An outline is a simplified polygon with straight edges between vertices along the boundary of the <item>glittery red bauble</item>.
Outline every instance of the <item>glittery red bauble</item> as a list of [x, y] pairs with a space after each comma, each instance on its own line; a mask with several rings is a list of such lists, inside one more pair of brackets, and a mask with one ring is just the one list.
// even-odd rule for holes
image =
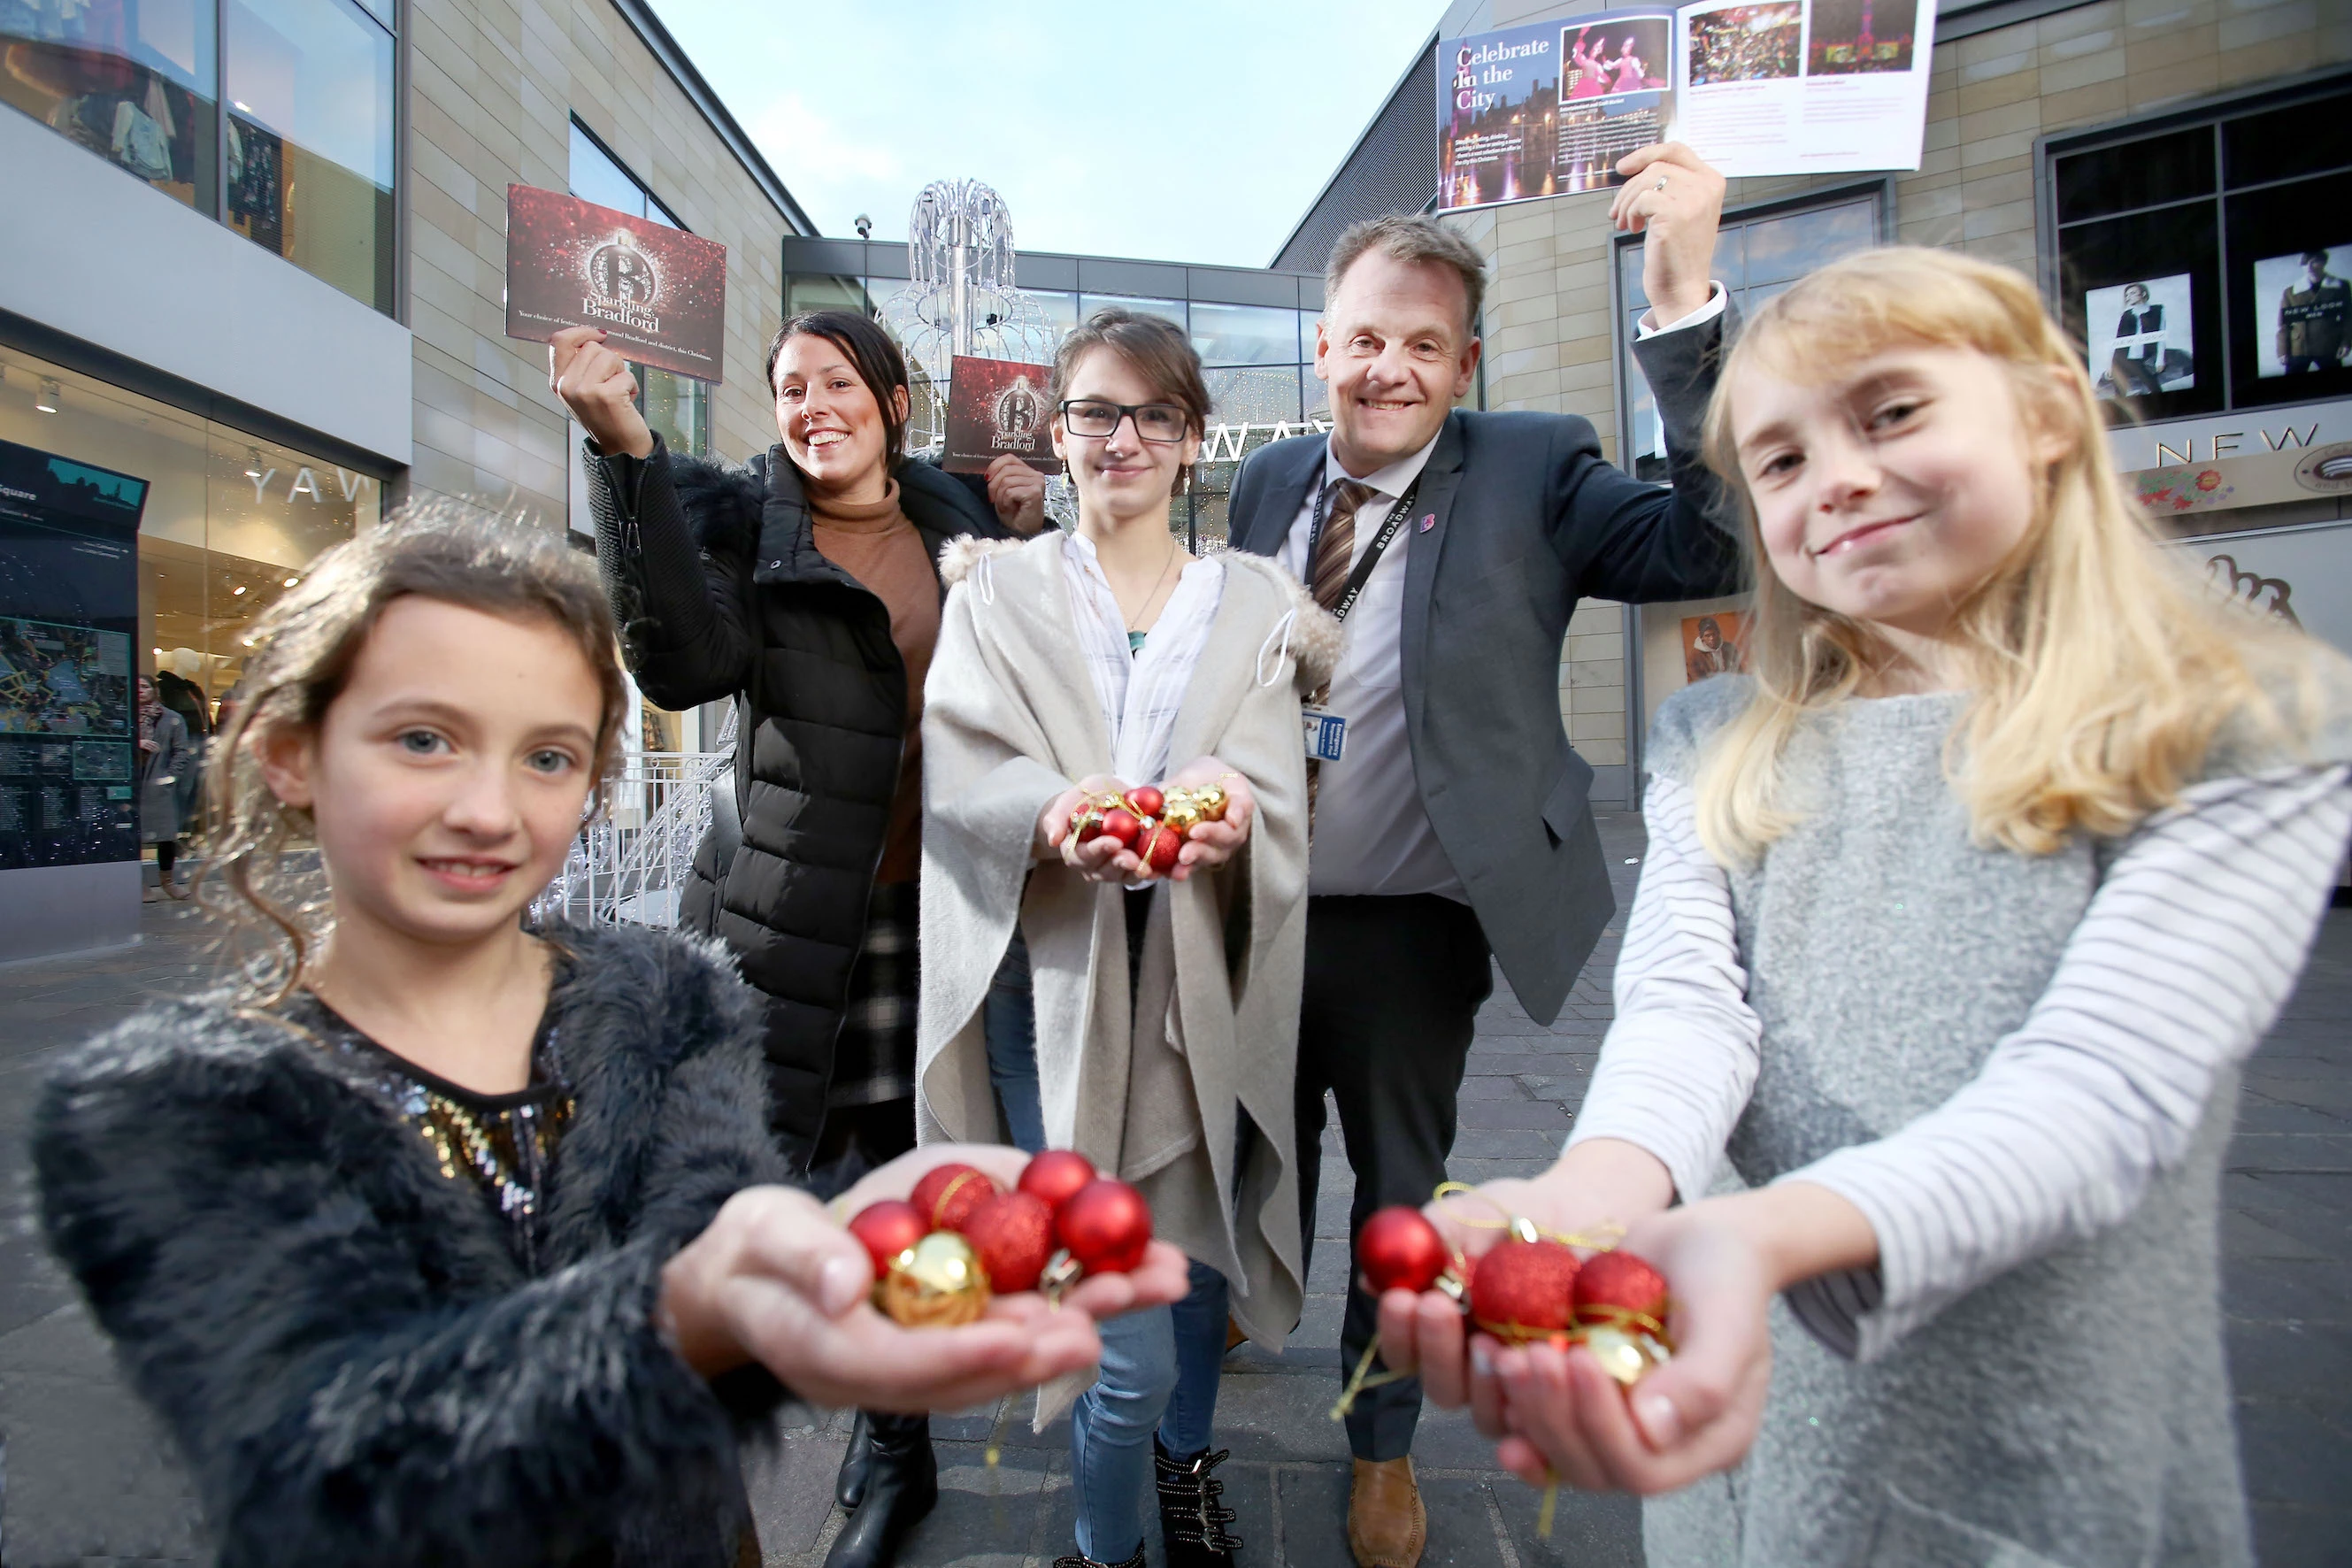
[[873, 1262], [875, 1278], [878, 1280], [886, 1277], [893, 1261], [916, 1245], [931, 1228], [919, 1210], [911, 1203], [886, 1198], [868, 1205], [849, 1222], [848, 1230], [866, 1247]]
[[929, 1228], [961, 1232], [965, 1220], [981, 1203], [1000, 1190], [991, 1177], [966, 1163], [951, 1163], [934, 1167], [917, 1184], [910, 1197], [914, 1206], [929, 1220]]
[[1056, 1231], [1061, 1243], [1086, 1273], [1130, 1271], [1140, 1263], [1152, 1233], [1150, 1207], [1136, 1188], [1114, 1179], [1097, 1178], [1072, 1195], [1056, 1215]]
[[1165, 798], [1161, 790], [1152, 785], [1139, 785], [1129, 790], [1126, 798], [1130, 808], [1139, 816], [1155, 818], [1160, 815], [1165, 804]]
[[1097, 1177], [1096, 1166], [1083, 1155], [1071, 1150], [1046, 1150], [1034, 1156], [1024, 1169], [1017, 1184], [1019, 1190], [1042, 1199], [1052, 1209], [1056, 1211], [1075, 1194]]
[[993, 1290], [1002, 1293], [1033, 1289], [1055, 1247], [1053, 1208], [1042, 1199], [1024, 1190], [990, 1195], [972, 1210], [961, 1229], [987, 1272]]
[[1648, 1261], [1621, 1249], [1598, 1254], [1584, 1260], [1575, 1279], [1574, 1299], [1580, 1316], [1591, 1316], [1606, 1321], [1620, 1312], [1633, 1312], [1663, 1325], [1669, 1309], [1666, 1281]]
[[1450, 1262], [1446, 1249], [1437, 1228], [1419, 1209], [1406, 1205], [1394, 1205], [1376, 1211], [1358, 1232], [1355, 1249], [1357, 1266], [1374, 1293], [1395, 1289], [1422, 1291], [1431, 1289]]
[[1175, 866], [1183, 837], [1172, 827], [1160, 824], [1150, 829], [1141, 844], [1137, 847], [1137, 852], [1151, 874], [1163, 877]]
[[1104, 813], [1099, 831], [1100, 835], [1113, 837], [1124, 847], [1132, 847], [1142, 830], [1142, 826], [1138, 817], [1124, 809], [1114, 808]]
[[1104, 828], [1104, 813], [1090, 807], [1082, 809], [1072, 817], [1071, 829], [1075, 842], [1083, 844], [1100, 835]]
[[1471, 1315], [1479, 1328], [1506, 1340], [1536, 1338], [1567, 1329], [1572, 1321], [1579, 1262], [1573, 1251], [1559, 1243], [1540, 1239], [1532, 1242], [1507, 1240], [1488, 1250], [1480, 1259], [1470, 1285]]

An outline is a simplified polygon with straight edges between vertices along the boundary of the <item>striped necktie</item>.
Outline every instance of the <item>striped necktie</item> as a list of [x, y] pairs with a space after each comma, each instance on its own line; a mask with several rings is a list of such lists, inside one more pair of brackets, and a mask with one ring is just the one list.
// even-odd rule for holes
[[1350, 479], [1340, 479], [1328, 487], [1329, 506], [1309, 574], [1311, 590], [1318, 605], [1328, 611], [1338, 604], [1354, 563], [1355, 520], [1362, 504], [1379, 492], [1370, 486]]

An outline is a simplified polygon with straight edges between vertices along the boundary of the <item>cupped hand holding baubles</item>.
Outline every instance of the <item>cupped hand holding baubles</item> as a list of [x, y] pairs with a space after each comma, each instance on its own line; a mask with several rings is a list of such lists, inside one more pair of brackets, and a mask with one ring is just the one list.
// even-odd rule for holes
[[[1053, 1302], [1034, 1291], [996, 1295], [979, 1320], [958, 1327], [910, 1329], [893, 1322], [871, 1305], [874, 1268], [866, 1247], [816, 1200], [796, 1190], [771, 1186], [748, 1189], [730, 1198], [702, 1233], [664, 1268], [656, 1321], [687, 1363], [707, 1377], [757, 1360], [813, 1405], [906, 1412], [972, 1407], [1095, 1363], [1102, 1352], [1096, 1321], [1137, 1308], [1171, 1303], [1188, 1289], [1187, 1263], [1176, 1247], [1154, 1241], [1133, 1270], [1084, 1279]], [[846, 1213], [882, 1198], [906, 1198], [932, 1166], [953, 1160], [969, 1163], [1007, 1183], [1017, 1182], [1027, 1157], [1010, 1148], [928, 1146], [871, 1173], [843, 1199]]]
[[1135, 885], [1162, 878], [1181, 882], [1196, 871], [1213, 869], [1228, 862], [1247, 838], [1255, 815], [1255, 795], [1244, 777], [1213, 756], [1202, 756], [1160, 784], [1129, 785], [1109, 774], [1094, 774], [1045, 804], [1035, 828], [1038, 856], [1059, 854], [1066, 863], [1091, 880]]
[[622, 355], [607, 345], [604, 330], [591, 327], [572, 327], [558, 331], [549, 343], [550, 386], [605, 456], [626, 455], [641, 458], [651, 456], [655, 437], [635, 402], [638, 387]]
[[1034, 852], [1039, 858], [1057, 857], [1088, 880], [1123, 884], [1143, 874], [1143, 862], [1133, 847], [1140, 831], [1140, 820], [1121, 810], [1116, 816], [1117, 831], [1081, 834], [1073, 830], [1073, 820], [1086, 814], [1104, 815], [1099, 803], [1126, 796], [1129, 785], [1110, 773], [1091, 774], [1047, 803], [1037, 820]]
[[1163, 786], [1172, 795], [1214, 787], [1225, 797], [1221, 817], [1200, 821], [1186, 831], [1173, 868], [1168, 874], [1172, 880], [1185, 880], [1192, 872], [1213, 869], [1230, 861], [1246, 841], [1255, 815], [1255, 796], [1246, 778], [1213, 755], [1202, 755], [1173, 773]]

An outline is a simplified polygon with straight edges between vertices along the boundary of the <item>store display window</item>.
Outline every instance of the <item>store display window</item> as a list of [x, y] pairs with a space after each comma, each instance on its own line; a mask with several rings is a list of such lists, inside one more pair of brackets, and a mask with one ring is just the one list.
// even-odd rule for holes
[[[647, 423], [672, 452], [705, 458], [711, 453], [711, 383], [633, 361], [628, 365], [639, 386], [638, 405]], [[684, 229], [685, 226], [589, 129], [575, 119], [570, 122], [569, 191], [573, 196], [672, 228]]]
[[0, 440], [132, 479], [145, 487], [136, 535], [136, 611], [129, 658], [133, 672], [157, 678], [170, 706], [184, 700], [190, 729], [201, 735], [217, 725], [223, 701], [231, 701], [251, 649], [253, 626], [262, 611], [297, 584], [319, 552], [380, 520], [383, 502], [380, 479], [248, 434], [0, 346]]
[[2053, 140], [2043, 147], [2048, 284], [2061, 319], [2084, 345], [2087, 366], [2115, 425], [2150, 422], [2352, 395], [2352, 142], [2342, 130], [2352, 109], [2352, 79], [2336, 81], [2169, 115], [2137, 125]]

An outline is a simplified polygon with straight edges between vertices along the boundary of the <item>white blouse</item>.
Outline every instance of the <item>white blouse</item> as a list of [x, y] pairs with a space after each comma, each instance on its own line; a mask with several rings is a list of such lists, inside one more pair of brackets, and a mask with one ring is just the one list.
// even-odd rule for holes
[[1142, 647], [1131, 650], [1125, 619], [1090, 541], [1074, 532], [1064, 537], [1064, 565], [1074, 620], [1114, 750], [1109, 772], [1127, 784], [1158, 784], [1171, 768], [1170, 748], [1178, 713], [1223, 597], [1223, 564], [1213, 555], [1185, 566]]

